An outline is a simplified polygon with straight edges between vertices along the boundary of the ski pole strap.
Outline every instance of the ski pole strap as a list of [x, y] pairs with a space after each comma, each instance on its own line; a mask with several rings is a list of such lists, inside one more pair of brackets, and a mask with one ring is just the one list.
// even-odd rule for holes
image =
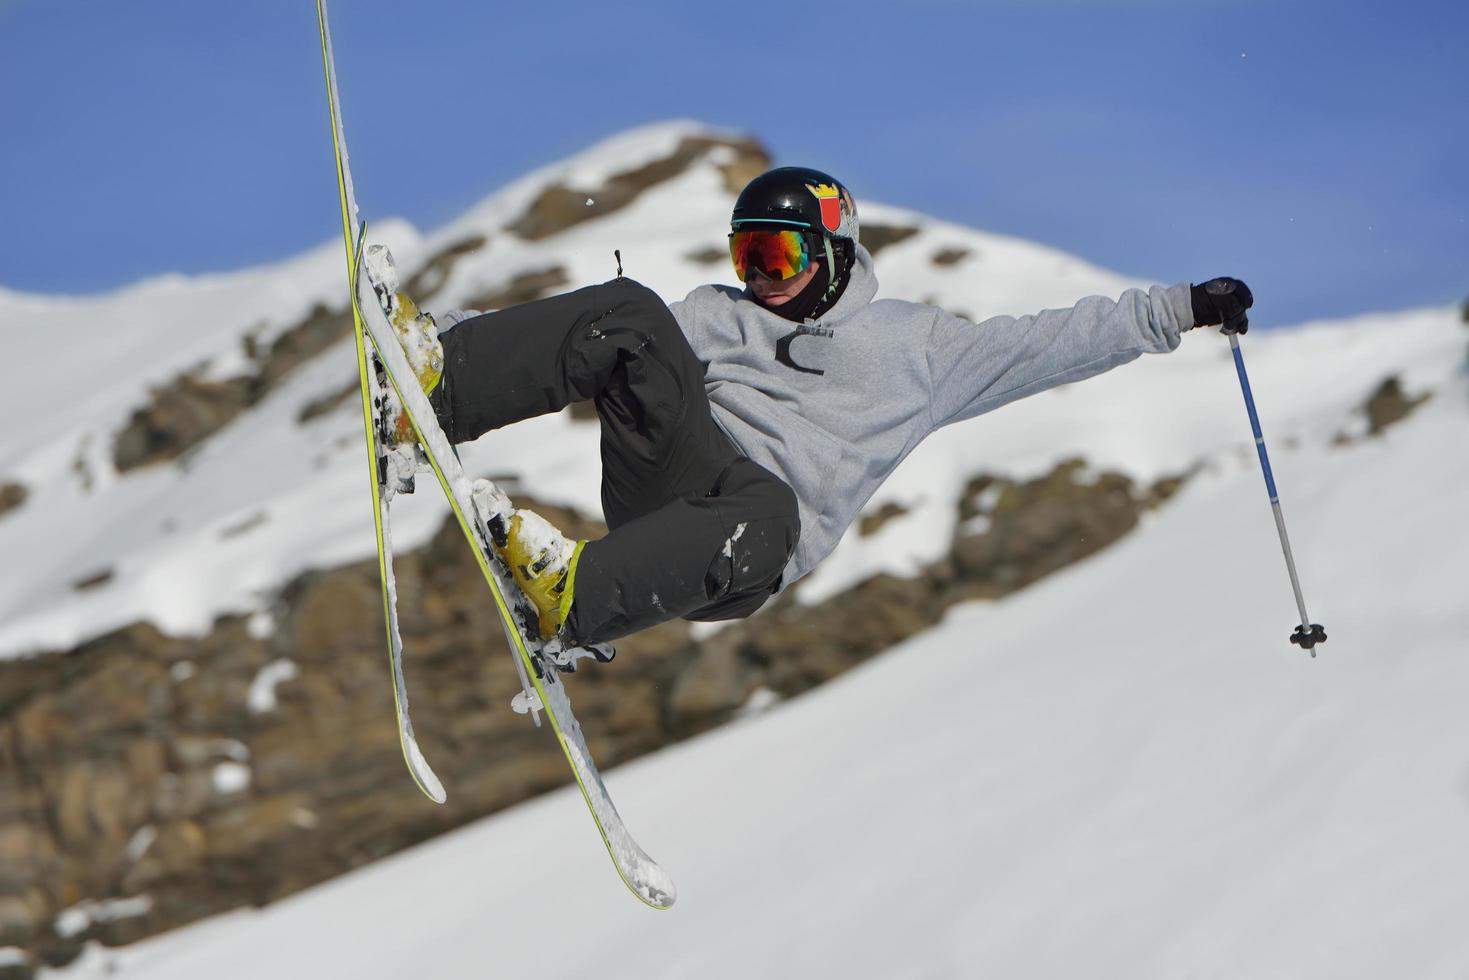
[[1278, 496], [1250, 385], [1245, 367], [1239, 342], [1236, 334], [1230, 332], [1229, 337], [1234, 361], [1239, 379], [1267, 489], [1271, 502], [1276, 504]]

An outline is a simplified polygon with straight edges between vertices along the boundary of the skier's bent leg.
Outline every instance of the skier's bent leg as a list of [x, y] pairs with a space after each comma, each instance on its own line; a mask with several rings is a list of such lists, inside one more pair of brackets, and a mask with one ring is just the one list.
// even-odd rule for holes
[[432, 399], [442, 427], [453, 442], [470, 441], [490, 430], [528, 418], [561, 410], [571, 402], [600, 396], [621, 360], [647, 344], [648, 337], [679, 329], [666, 305], [650, 290], [631, 279], [619, 279], [460, 321], [440, 336], [444, 355], [444, 376]]
[[716, 619], [737, 618], [754, 613], [777, 589], [800, 534], [795, 495], [785, 483], [751, 460], [740, 458], [731, 463], [708, 496], [679, 499], [617, 527], [604, 538], [587, 543], [580, 554], [565, 636], [583, 644], [612, 640], [673, 618]]

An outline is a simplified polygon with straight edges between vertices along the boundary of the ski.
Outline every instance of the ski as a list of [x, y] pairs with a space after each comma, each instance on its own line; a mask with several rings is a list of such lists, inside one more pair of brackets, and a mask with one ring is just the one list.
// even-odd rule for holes
[[[388, 388], [378, 359], [370, 352], [361, 317], [354, 304], [354, 331], [373, 507], [376, 544], [396, 716], [401, 750], [410, 773], [421, 791], [437, 804], [447, 801], [443, 786], [420, 750], [412, 726], [402, 660], [402, 642], [398, 625], [388, 504], [395, 492], [412, 489], [412, 463], [404, 471], [402, 453], [389, 447]], [[359, 262], [358, 210], [347, 155], [325, 0], [318, 0], [317, 11], [337, 173], [349, 283], [354, 282]]]
[[387, 316], [395, 290], [390, 282], [375, 290], [371, 271], [364, 272], [366, 224], [359, 223], [341, 123], [340, 104], [332, 55], [325, 0], [316, 0], [330, 100], [351, 285], [365, 421], [367, 425], [384, 597], [394, 669], [395, 696], [400, 697], [399, 725], [411, 773], [432, 798], [423, 778], [428, 767], [414, 741], [401, 682], [401, 654], [393, 598], [390, 542], [387, 535], [387, 506], [395, 489], [378, 459], [385, 451], [375, 423], [391, 398], [409, 425], [446, 498], [491, 593], [525, 690], [515, 703], [516, 710], [545, 713], [620, 878], [633, 894], [650, 907], [666, 910], [674, 904], [677, 892], [669, 875], [632, 839], [612, 801], [573, 712], [560, 672], [583, 654], [606, 660], [605, 651], [563, 650], [556, 640], [544, 643], [521, 626], [523, 600], [510, 574], [490, 545], [491, 527], [505, 516], [495, 510], [497, 496], [485, 481], [471, 485], [421, 386]]
[[677, 894], [669, 875], [632, 839], [614, 805], [573, 712], [558, 666], [576, 660], [575, 652], [562, 650], [557, 641], [542, 642], [521, 625], [528, 611], [520, 607], [520, 594], [509, 571], [490, 546], [490, 522], [509, 516], [495, 509], [487, 480], [470, 483], [395, 335], [383, 305], [391, 300], [391, 290], [376, 291], [369, 276], [359, 274], [366, 248], [358, 248], [358, 274], [354, 278], [354, 300], [370, 340], [390, 384], [484, 576], [501, 619], [506, 640], [523, 668], [522, 679], [531, 685], [524, 705], [533, 711], [542, 710], [560, 744], [605, 845], [623, 881], [633, 893], [652, 908], [671, 908]]

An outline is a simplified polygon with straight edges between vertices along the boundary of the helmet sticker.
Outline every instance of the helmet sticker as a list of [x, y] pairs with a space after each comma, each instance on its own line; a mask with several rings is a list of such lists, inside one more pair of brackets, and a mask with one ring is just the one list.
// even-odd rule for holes
[[842, 220], [843, 203], [838, 187], [831, 184], [806, 184], [807, 188], [819, 202], [822, 224], [828, 232], [836, 233], [840, 227]]

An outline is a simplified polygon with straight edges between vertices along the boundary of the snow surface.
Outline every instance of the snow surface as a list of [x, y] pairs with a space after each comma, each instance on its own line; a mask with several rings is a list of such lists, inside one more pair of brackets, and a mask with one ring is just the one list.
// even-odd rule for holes
[[[1469, 751], [1462, 693], [1469, 685], [1469, 614], [1463, 572], [1469, 541], [1462, 490], [1469, 478], [1469, 383], [1457, 365], [1417, 414], [1380, 438], [1336, 450], [1314, 439], [1279, 455], [1278, 474], [1312, 612], [1332, 634], [1315, 661], [1287, 643], [1294, 610], [1260, 477], [1246, 446], [1222, 455], [1138, 531], [1114, 547], [1002, 602], [957, 607], [941, 625], [807, 695], [614, 771], [607, 780], [624, 813], [679, 881], [683, 901], [669, 915], [653, 915], [623, 894], [572, 789], [541, 798], [262, 910], [237, 912], [119, 951], [94, 950], [61, 977], [242, 980], [259, 976], [342, 977], [746, 978], [755, 976], [1463, 978], [1469, 967]], [[1270, 357], [1259, 358], [1258, 387], [1277, 411], [1291, 400]], [[1435, 375], [1446, 353], [1411, 341], [1413, 367]]]

